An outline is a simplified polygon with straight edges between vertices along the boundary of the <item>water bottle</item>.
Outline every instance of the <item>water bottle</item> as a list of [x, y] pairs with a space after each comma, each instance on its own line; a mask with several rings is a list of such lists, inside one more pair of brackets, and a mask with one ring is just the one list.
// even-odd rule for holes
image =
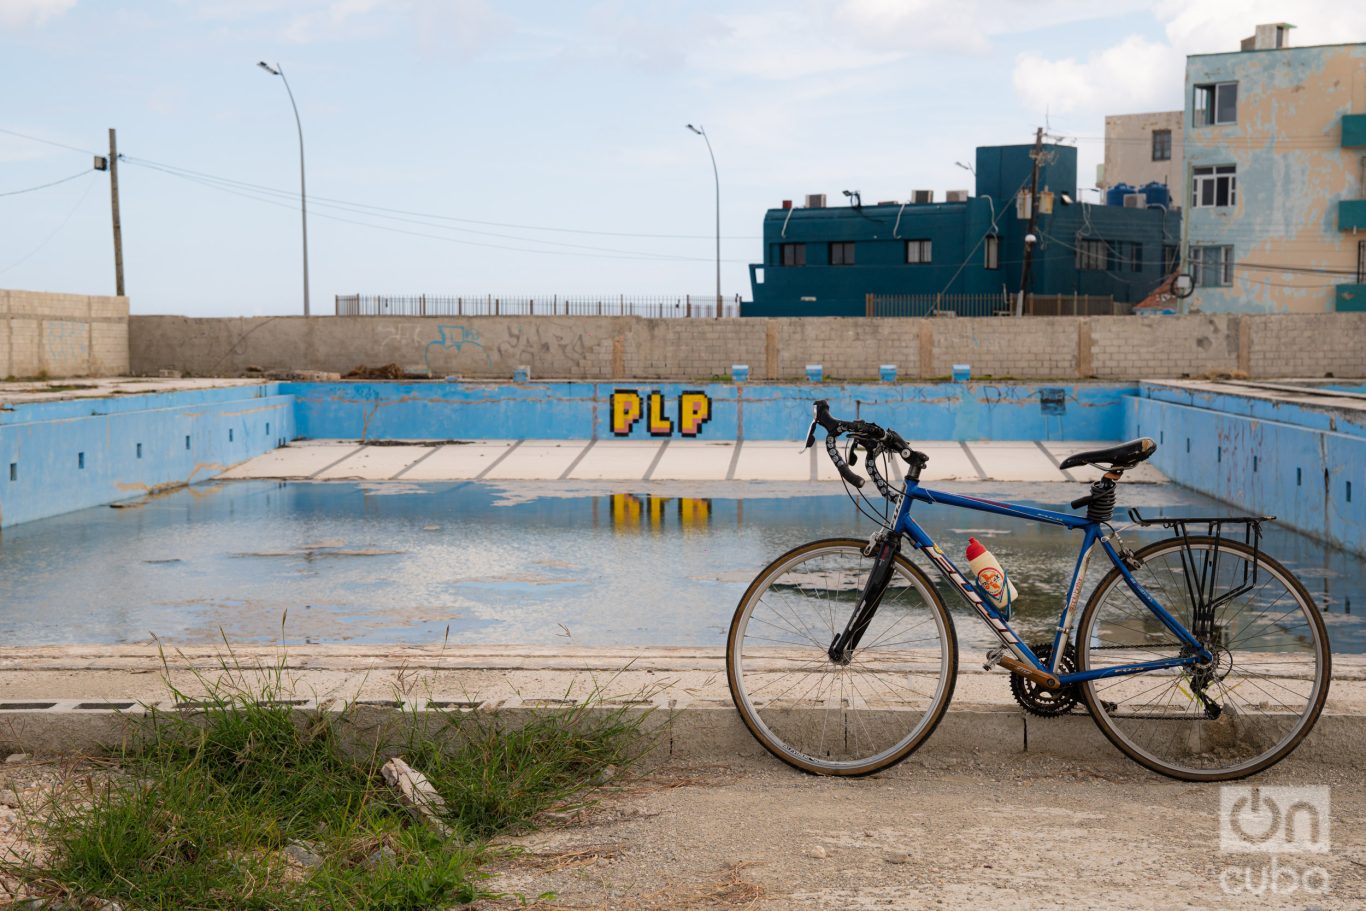
[[970, 538], [966, 553], [969, 568], [976, 580], [978, 589], [1006, 619], [1010, 618], [1012, 601], [1017, 597], [1017, 592], [1000, 563], [976, 538]]

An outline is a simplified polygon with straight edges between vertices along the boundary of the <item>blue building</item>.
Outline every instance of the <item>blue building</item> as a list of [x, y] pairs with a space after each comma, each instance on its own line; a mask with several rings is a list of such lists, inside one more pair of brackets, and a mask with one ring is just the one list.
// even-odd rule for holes
[[[808, 199], [809, 206], [771, 209], [764, 215], [764, 262], [750, 265], [752, 301], [744, 306], [745, 316], [866, 316], [869, 296], [942, 296], [940, 308], [968, 314], [1002, 310], [1019, 289], [1025, 245], [1033, 145], [979, 147], [976, 151], [976, 194], [944, 202], [920, 201], [866, 204], [854, 197], [848, 206], [825, 207], [819, 199]], [[1180, 231], [1180, 213], [1160, 206], [1137, 208], [1085, 204], [1077, 200], [1076, 148], [1044, 144], [1038, 184], [1041, 193], [1030, 291], [1037, 296], [1099, 295], [1130, 304], [1143, 300], [1177, 265]]]

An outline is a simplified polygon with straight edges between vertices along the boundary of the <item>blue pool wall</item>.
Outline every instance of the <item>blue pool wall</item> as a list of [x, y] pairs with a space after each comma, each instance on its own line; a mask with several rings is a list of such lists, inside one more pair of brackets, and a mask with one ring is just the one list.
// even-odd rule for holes
[[[306, 438], [389, 439], [630, 439], [793, 440], [805, 435], [814, 399], [825, 398], [838, 417], [870, 420], [893, 426], [909, 440], [1114, 440], [1125, 432], [1124, 399], [1136, 393], [1136, 385], [1103, 383], [1060, 385], [971, 383], [957, 384], [802, 384], [550, 383], [520, 385], [457, 383], [282, 383], [282, 391], [295, 396], [297, 433]], [[621, 396], [635, 399], [641, 416], [624, 427], [614, 425], [614, 410]], [[688, 433], [683, 401], [696, 402], [704, 395], [709, 418]], [[660, 418], [651, 428], [650, 410]]]
[[1355, 554], [1366, 556], [1366, 416], [1329, 408], [1175, 387], [1145, 382], [1126, 407], [1130, 436], [1149, 435], [1160, 443], [1152, 462], [1169, 479], [1250, 513], [1270, 515], [1301, 532]]
[[273, 449], [294, 437], [294, 396], [281, 393], [276, 383], [156, 394], [18, 404], [0, 410], [0, 527], [143, 496], [168, 486], [210, 479], [230, 466]]

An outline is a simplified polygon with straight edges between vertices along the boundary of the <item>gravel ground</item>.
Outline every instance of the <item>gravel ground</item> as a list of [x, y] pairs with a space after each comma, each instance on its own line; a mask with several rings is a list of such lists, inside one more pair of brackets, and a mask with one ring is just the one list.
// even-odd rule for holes
[[[1219, 849], [1219, 786], [1171, 782], [1105, 756], [1092, 767], [1038, 756], [953, 759], [924, 756], [865, 780], [834, 780], [802, 775], [773, 760], [745, 760], [721, 766], [667, 766], [623, 779], [599, 794], [599, 803], [531, 835], [506, 840], [486, 887], [508, 897], [476, 903], [478, 911], [519, 908], [690, 911], [697, 909], [1018, 909], [1119, 907], [1129, 909], [1357, 909], [1366, 905], [1366, 801], [1357, 768], [1289, 762], [1253, 780], [1252, 785], [1331, 786], [1331, 848], [1328, 854], [1290, 854], [1278, 859], [1280, 893], [1248, 894], [1244, 870], [1258, 887], [1271, 856], [1224, 854]], [[62, 783], [74, 784], [108, 769], [74, 762], [42, 762], [12, 758], [0, 765], [0, 854], [34, 847], [23, 840], [23, 808], [37, 807]], [[1327, 893], [1288, 892], [1289, 873], [1315, 867], [1327, 872]]]
[[[501, 861], [490, 888], [530, 899], [553, 892], [534, 907], [616, 909], [790, 908], [851, 910], [884, 908], [983, 909], [1085, 908], [1358, 909], [1366, 904], [1366, 804], [1357, 770], [1289, 763], [1254, 780], [1255, 785], [1330, 785], [1332, 803], [1331, 853], [1283, 855], [1278, 861], [1282, 894], [1248, 895], [1243, 871], [1250, 866], [1256, 887], [1271, 856], [1224, 854], [1219, 849], [1219, 786], [1170, 782], [1136, 768], [1103, 761], [1099, 769], [1048, 759], [950, 761], [913, 758], [887, 773], [857, 781], [814, 778], [765, 760], [702, 768], [668, 768], [624, 784], [570, 824], [511, 841], [524, 852]], [[1313, 866], [1327, 870], [1327, 894], [1285, 893], [1290, 871]], [[514, 908], [520, 901], [512, 897], [483, 908]], [[1221, 875], [1241, 892], [1230, 895], [1221, 885]]]

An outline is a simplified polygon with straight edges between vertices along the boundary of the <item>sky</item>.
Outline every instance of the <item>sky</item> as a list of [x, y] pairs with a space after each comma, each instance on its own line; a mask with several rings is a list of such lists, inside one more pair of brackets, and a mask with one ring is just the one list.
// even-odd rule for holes
[[414, 0], [0, 0], [0, 287], [110, 295], [114, 287], [108, 175], [90, 167], [117, 127], [126, 284], [133, 312], [229, 316], [302, 313], [298, 136], [283, 81], [255, 66], [259, 59], [282, 65], [300, 110], [306, 147], [312, 310], [330, 314], [336, 294], [522, 295], [715, 293], [715, 184], [706, 144], [684, 125], [703, 126], [714, 150], [720, 183], [722, 294], [750, 298], [748, 263], [760, 261], [763, 212], [809, 194], [861, 190], [863, 200], [906, 199], [912, 189], [971, 189], [973, 177], [954, 162], [972, 162], [976, 146], [1032, 142], [1036, 126], [1078, 147], [1080, 181], [1089, 186], [1103, 157], [1104, 115], [1181, 109], [1185, 55], [1234, 51], [1258, 22], [1290, 21], [1295, 45], [1366, 41], [1366, 4], [1309, 0], [1033, 0], [695, 0], [691, 2]]

